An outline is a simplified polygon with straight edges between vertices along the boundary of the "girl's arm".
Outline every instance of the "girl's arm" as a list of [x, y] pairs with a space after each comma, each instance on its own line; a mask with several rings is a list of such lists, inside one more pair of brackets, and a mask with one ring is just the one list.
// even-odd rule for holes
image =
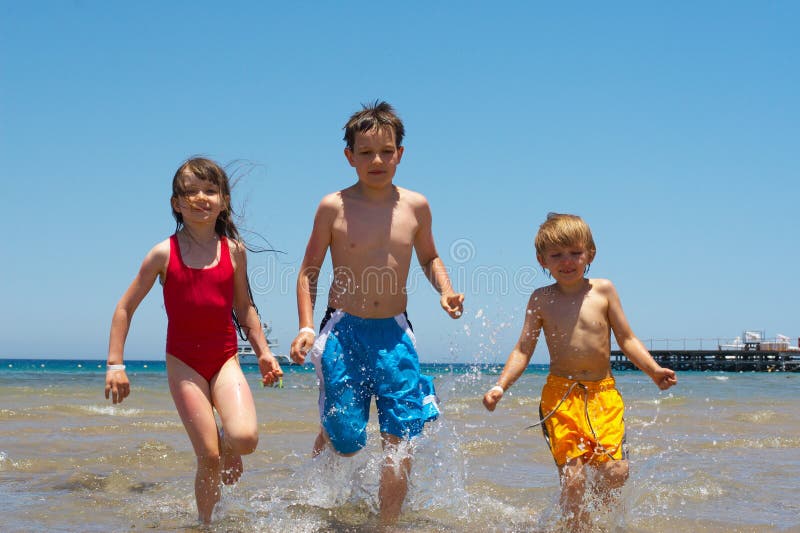
[[489, 411], [493, 411], [505, 392], [525, 371], [533, 354], [543, 322], [535, 292], [530, 298], [527, 306], [525, 319], [519, 340], [510, 354], [496, 385], [485, 394], [483, 400], [484, 405]]
[[648, 375], [661, 390], [665, 390], [678, 382], [673, 370], [661, 367], [653, 358], [642, 342], [635, 336], [622, 309], [621, 302], [614, 285], [606, 279], [601, 287], [608, 301], [608, 319], [618, 345], [623, 352], [634, 365]]
[[246, 255], [246, 248], [239, 242], [229, 239], [229, 244], [234, 265], [234, 298], [233, 307], [240, 325], [246, 333], [248, 341], [251, 345], [257, 357], [262, 378], [262, 385], [271, 385], [279, 381], [283, 374], [279, 364], [271, 352], [264, 334], [259, 316], [253, 304], [248, 286]]
[[[118, 303], [113, 314], [111, 326], [107, 361], [107, 365], [122, 365], [124, 360], [124, 347], [133, 314], [152, 287], [157, 277], [165, 275], [167, 262], [169, 258], [169, 239], [158, 244], [147, 254], [135, 278]], [[106, 376], [105, 395], [106, 399], [111, 398], [114, 404], [120, 403], [130, 394], [130, 385], [124, 369], [120, 370], [107, 370]]]

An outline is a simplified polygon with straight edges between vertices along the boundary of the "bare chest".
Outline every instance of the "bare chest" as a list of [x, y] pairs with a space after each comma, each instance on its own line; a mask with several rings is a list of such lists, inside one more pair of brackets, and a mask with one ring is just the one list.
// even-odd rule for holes
[[331, 247], [337, 251], [357, 255], [370, 255], [378, 251], [388, 252], [396, 254], [410, 253], [418, 225], [416, 220], [410, 210], [399, 207], [390, 211], [371, 209], [363, 209], [353, 213], [344, 213], [336, 219], [333, 225]]
[[608, 300], [592, 291], [582, 295], [553, 295], [544, 301], [542, 307], [543, 326], [547, 335], [548, 341], [552, 340], [556, 342], [560, 339], [567, 342], [573, 342], [583, 339], [594, 339], [608, 336]]

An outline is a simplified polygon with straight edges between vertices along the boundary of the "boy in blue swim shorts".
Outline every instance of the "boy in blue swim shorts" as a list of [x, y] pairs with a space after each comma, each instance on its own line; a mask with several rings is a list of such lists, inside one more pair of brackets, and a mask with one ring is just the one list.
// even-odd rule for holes
[[[411, 457], [394, 453], [422, 430], [424, 423], [437, 415], [431, 378], [420, 375], [414, 335], [405, 313], [407, 302], [406, 284], [413, 252], [433, 286], [441, 295], [439, 304], [453, 319], [461, 316], [464, 296], [455, 292], [434, 244], [430, 206], [423, 195], [394, 185], [392, 181], [403, 154], [404, 125], [388, 103], [377, 102], [352, 115], [345, 126], [345, 156], [359, 178], [354, 185], [323, 197], [318, 208], [296, 285], [300, 331], [290, 347], [292, 360], [302, 364], [308, 355], [319, 375], [321, 429], [314, 446], [315, 455], [329, 444], [341, 455], [352, 455], [365, 446], [367, 439], [366, 429], [371, 400], [375, 396], [383, 447], [387, 454], [382, 468], [379, 494], [381, 523], [396, 523], [406, 494]], [[313, 327], [313, 311], [320, 268], [330, 248], [334, 276], [328, 298], [328, 309], [317, 339]]]
[[424, 423], [438, 417], [438, 408], [432, 388], [432, 379], [419, 373], [419, 364], [410, 323], [404, 313], [388, 318], [362, 318], [329, 307], [320, 329], [320, 333], [310, 353], [310, 358], [315, 365], [320, 383], [319, 406], [322, 426], [331, 444], [340, 454], [352, 454], [365, 447], [367, 439], [366, 428], [369, 416], [371, 397], [376, 398], [381, 433], [393, 435], [407, 439], [416, 436], [422, 431]]

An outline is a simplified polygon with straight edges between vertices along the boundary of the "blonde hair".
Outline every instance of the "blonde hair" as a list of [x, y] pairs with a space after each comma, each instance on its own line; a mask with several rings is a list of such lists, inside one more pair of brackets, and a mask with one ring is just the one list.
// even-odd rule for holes
[[596, 248], [589, 225], [578, 215], [554, 213], [552, 212], [547, 215], [546, 221], [541, 224], [535, 238], [535, 245], [537, 256], [543, 256], [547, 246], [560, 246], [565, 247], [579, 245], [584, 246], [590, 255], [590, 261], [595, 257]]

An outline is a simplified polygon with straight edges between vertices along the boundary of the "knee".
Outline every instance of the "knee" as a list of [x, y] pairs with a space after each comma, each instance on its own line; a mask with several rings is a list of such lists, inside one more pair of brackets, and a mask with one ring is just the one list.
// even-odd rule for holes
[[351, 457], [359, 452], [363, 447], [367, 445], [367, 431], [366, 424], [363, 428], [356, 424], [340, 423], [323, 424], [325, 435], [330, 443], [333, 450], [337, 454], [343, 457]]
[[608, 481], [609, 488], [613, 489], [621, 487], [625, 484], [629, 476], [629, 468], [628, 461], [623, 460], [619, 461], [615, 461], [610, 464], [606, 474]]
[[233, 432], [230, 434], [226, 434], [226, 439], [233, 452], [239, 455], [245, 455], [253, 453], [256, 449], [258, 444], [259, 438], [257, 431], [254, 429], [250, 431], [245, 431]]
[[353, 456], [361, 450], [366, 444], [366, 432], [349, 431], [347, 432], [342, 432], [336, 435], [328, 434], [329, 441], [335, 453], [344, 457], [349, 457]]

